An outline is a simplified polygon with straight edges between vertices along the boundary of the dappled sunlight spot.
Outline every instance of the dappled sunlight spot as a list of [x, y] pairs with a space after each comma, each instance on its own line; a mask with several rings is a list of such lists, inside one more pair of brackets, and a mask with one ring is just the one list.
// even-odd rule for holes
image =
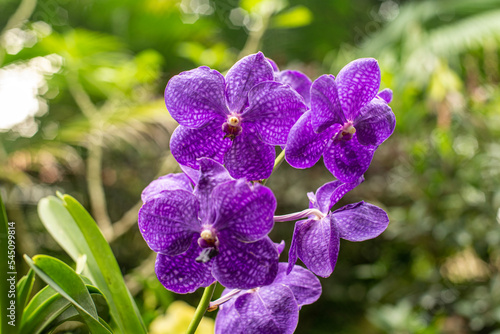
[[468, 248], [448, 258], [440, 269], [441, 275], [447, 279], [454, 283], [461, 283], [471, 281], [485, 281], [490, 275], [490, 271], [487, 264], [479, 258], [472, 248]]
[[34, 116], [40, 116], [46, 113], [48, 109], [45, 99], [40, 96], [44, 94], [48, 91], [46, 76], [49, 76], [59, 71], [62, 65], [62, 58], [58, 55], [53, 54], [43, 57], [36, 57], [24, 63], [11, 64], [0, 69], [0, 132], [12, 129], [18, 132], [21, 136], [30, 137], [37, 133], [38, 127], [34, 120]]
[[[149, 334], [173, 334], [185, 332], [188, 327], [190, 322], [193, 317], [196, 309], [183, 301], [175, 301], [170, 304], [165, 314], [165, 315], [157, 317], [151, 324], [149, 330]], [[195, 333], [200, 334], [210, 334], [214, 333], [214, 321], [210, 318], [204, 317]]]
[[198, 20], [200, 16], [206, 16], [210, 15], [214, 13], [214, 8], [209, 0], [182, 0], [179, 6], [181, 10], [183, 23], [188, 24], [193, 24]]

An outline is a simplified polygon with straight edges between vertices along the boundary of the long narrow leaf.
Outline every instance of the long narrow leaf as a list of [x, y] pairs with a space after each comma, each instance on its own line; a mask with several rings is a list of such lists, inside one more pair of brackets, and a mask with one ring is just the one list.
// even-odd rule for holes
[[38, 276], [65, 298], [77, 309], [87, 325], [91, 333], [102, 334], [111, 333], [108, 329], [99, 322], [96, 308], [88, 291], [82, 279], [67, 265], [58, 259], [43, 255], [38, 255], [32, 259], [25, 255], [25, 259]]
[[[8, 239], [9, 231], [9, 221], [8, 223], [6, 212], [1, 196], [0, 197], [0, 281], [0, 304], [1, 310], [0, 329], [1, 333], [17, 333], [17, 328], [16, 305], [12, 306], [12, 302], [16, 303], [15, 293], [11, 291], [11, 287], [15, 286], [15, 276], [14, 252], [10, 252]], [[13, 308], [12, 314], [9, 308]]]
[[38, 292], [29, 303], [25, 309], [21, 323], [19, 334], [36, 334], [40, 333], [44, 330], [61, 314], [71, 306], [71, 303], [49, 286], [47, 286]]
[[22, 319], [23, 312], [28, 302], [28, 300], [32, 290], [35, 278], [35, 273], [31, 268], [28, 273], [19, 280], [17, 284], [17, 303], [18, 307], [17, 318]]
[[[63, 314], [72, 314], [77, 316], [75, 320], [83, 321], [78, 312], [67, 299], [66, 299], [49, 286], [46, 286], [34, 296], [26, 307], [22, 320], [19, 334], [35, 334], [43, 332], [47, 332], [50, 328], [54, 328], [66, 320], [70, 320], [70, 317], [65, 318]], [[105, 299], [101, 292], [95, 286], [85, 285], [98, 309], [98, 313], [105, 317], [109, 317], [109, 309], [104, 309], [107, 307]]]
[[84, 208], [72, 197], [65, 195], [62, 202], [53, 196], [42, 199], [39, 203], [38, 211], [43, 224], [49, 232], [64, 250], [76, 261], [80, 255], [85, 254], [88, 258], [83, 273], [103, 292], [109, 304], [111, 316], [122, 333], [147, 333], [144, 324], [133, 299], [129, 293], [118, 265], [109, 245], [102, 235], [95, 222]]

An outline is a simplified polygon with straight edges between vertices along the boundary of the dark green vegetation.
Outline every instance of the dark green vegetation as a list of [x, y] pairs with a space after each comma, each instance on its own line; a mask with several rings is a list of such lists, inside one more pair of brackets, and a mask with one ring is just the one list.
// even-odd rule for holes
[[[38, 114], [23, 124], [0, 131], [0, 189], [9, 220], [16, 222], [19, 278], [29, 270], [21, 255], [50, 254], [74, 266], [75, 256], [70, 248], [66, 254], [48, 233], [37, 214], [37, 201], [59, 190], [75, 197], [91, 212], [110, 245], [147, 326], [175, 299], [183, 299], [195, 306], [202, 293], [178, 297], [164, 290], [154, 276], [151, 254], [135, 226], [141, 190], [158, 175], [179, 171], [168, 150], [169, 137], [176, 125], [166, 111], [161, 94], [170, 76], [204, 64], [224, 72], [241, 56], [261, 50], [282, 68], [300, 69], [314, 79], [321, 73], [337, 73], [347, 62], [360, 57], [377, 57], [382, 71], [382, 85], [394, 90], [392, 106], [397, 118], [396, 132], [379, 149], [362, 185], [345, 197], [337, 207], [363, 199], [387, 210], [392, 222], [380, 238], [357, 244], [342, 241], [338, 265], [332, 277], [322, 280], [324, 292], [318, 303], [302, 308], [297, 333], [500, 333], [500, 87], [500, 0], [413, 1], [237, 0], [150, 0], [138, 1], [0, 0], [0, 94], [15, 85], [6, 81], [7, 73], [23, 81], [29, 72], [35, 79], [21, 82], [15, 93], [28, 89], [28, 95], [0, 95], [0, 119], [29, 108], [30, 95], [39, 97]], [[321, 163], [308, 170], [294, 170], [284, 163], [267, 184], [277, 194], [279, 215], [301, 210], [308, 206], [306, 194], [332, 178]], [[276, 241], [284, 239], [289, 247], [293, 224], [281, 223], [270, 236]], [[108, 295], [87, 284], [88, 295]]]

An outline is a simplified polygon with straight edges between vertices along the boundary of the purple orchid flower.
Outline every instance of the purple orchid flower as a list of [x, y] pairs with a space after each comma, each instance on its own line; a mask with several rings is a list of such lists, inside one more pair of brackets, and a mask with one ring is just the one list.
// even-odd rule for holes
[[308, 219], [296, 222], [289, 254], [289, 264], [288, 271], [291, 271], [298, 258], [302, 260], [306, 267], [318, 276], [329, 277], [334, 270], [338, 256], [340, 244], [340, 238], [352, 241], [362, 241], [374, 238], [379, 235], [387, 228], [389, 220], [385, 211], [371, 204], [361, 202], [347, 205], [333, 212], [329, 212], [331, 208], [348, 192], [365, 180], [361, 176], [355, 183], [345, 183], [338, 180], [325, 184], [317, 190], [316, 194], [308, 193], [311, 208], [319, 214]]
[[298, 314], [301, 306], [315, 302], [321, 296], [321, 285], [318, 279], [309, 271], [299, 266], [295, 266], [288, 276], [286, 273], [287, 263], [280, 263], [277, 277], [272, 284], [254, 289], [242, 291], [231, 291], [225, 290], [221, 299], [227, 296], [232, 295], [230, 300], [220, 306], [215, 325], [215, 334], [229, 333], [233, 334], [282, 333], [293, 333], [298, 323]]
[[274, 244], [267, 236], [273, 226], [273, 214], [276, 208], [276, 200], [271, 190], [259, 184], [251, 185], [242, 179], [236, 180], [232, 179], [224, 167], [215, 161], [207, 158], [199, 159], [200, 172], [194, 190], [188, 177], [183, 174], [169, 175], [152, 182], [143, 192], [142, 198], [145, 202], [139, 212], [138, 224], [141, 232], [149, 247], [158, 254], [155, 269], [158, 279], [168, 289], [177, 293], [190, 293], [201, 287], [206, 287], [216, 280], [226, 287], [241, 289], [250, 289], [259, 286], [269, 284], [275, 279], [278, 268], [278, 252]]
[[377, 61], [371, 58], [366, 58], [353, 61], [344, 67], [339, 73], [335, 79], [333, 75], [323, 75], [314, 81], [311, 87], [311, 111], [305, 112], [290, 131], [286, 147], [286, 159], [290, 165], [296, 168], [308, 168], [312, 166], [323, 156], [325, 165], [330, 172], [338, 179], [345, 182], [354, 182], [365, 173], [369, 166], [376, 148], [393, 133], [395, 126], [395, 116], [388, 104], [392, 98], [392, 90], [383, 90], [377, 95], [379, 89], [381, 77], [380, 71]]
[[291, 127], [307, 108], [299, 94], [287, 85], [274, 81], [273, 68], [261, 52], [242, 58], [228, 71], [225, 78], [218, 72], [204, 66], [182, 73], [171, 78], [165, 90], [165, 103], [170, 114], [180, 125], [172, 135], [170, 145], [171, 152], [179, 163], [197, 169], [199, 168], [198, 157], [208, 157], [224, 164], [232, 177], [250, 180], [258, 180], [268, 178], [272, 172], [275, 156], [275, 145], [285, 145]]
[[271, 65], [275, 73], [275, 80], [284, 84], [287, 84], [303, 97], [304, 101], [307, 106], [310, 106], [310, 90], [312, 83], [310, 79], [306, 75], [299, 71], [293, 70], [288, 70], [280, 71], [278, 67], [275, 62], [268, 58], [267, 60]]

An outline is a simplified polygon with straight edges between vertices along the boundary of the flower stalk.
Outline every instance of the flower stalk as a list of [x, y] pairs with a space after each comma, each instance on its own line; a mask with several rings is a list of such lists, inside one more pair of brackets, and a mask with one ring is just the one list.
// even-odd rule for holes
[[241, 292], [241, 289], [234, 289], [222, 297], [214, 301], [210, 302], [210, 303], [207, 310], [210, 312], [215, 311], [218, 307], [220, 305], [228, 301], [233, 297]]
[[275, 216], [273, 218], [275, 223], [276, 222], [283, 222], [294, 221], [300, 219], [309, 217], [313, 215], [316, 217], [313, 219], [319, 220], [325, 217], [325, 214], [323, 213], [319, 210], [314, 208], [310, 208], [302, 211], [290, 214], [285, 215]]
[[211, 299], [215, 290], [217, 282], [214, 283], [207, 287], [205, 289], [201, 299], [196, 309], [193, 317], [185, 334], [194, 334], [200, 323], [209, 305]]

